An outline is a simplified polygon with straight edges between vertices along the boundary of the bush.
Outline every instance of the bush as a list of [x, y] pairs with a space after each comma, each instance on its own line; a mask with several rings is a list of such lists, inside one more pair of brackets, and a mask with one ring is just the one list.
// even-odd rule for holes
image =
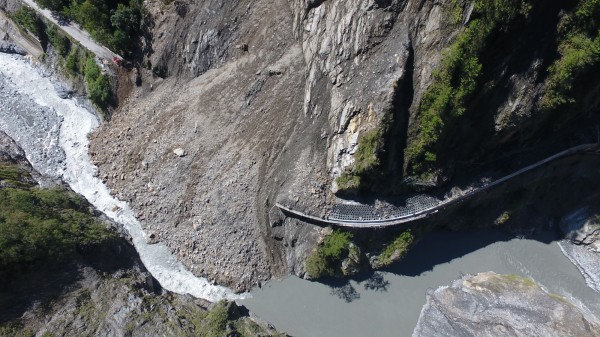
[[85, 80], [89, 83], [95, 81], [96, 79], [100, 77], [101, 71], [100, 67], [97, 64], [94, 57], [88, 57], [85, 62], [84, 75]]
[[334, 276], [339, 269], [341, 262], [349, 253], [348, 249], [352, 235], [352, 233], [335, 230], [328, 236], [324, 240], [322, 245], [307, 258], [306, 265], [306, 270], [310, 276], [316, 279], [326, 276]]
[[223, 301], [219, 301], [209, 312], [204, 321], [204, 328], [205, 330], [202, 334], [202, 336], [211, 337], [217, 337], [225, 335], [227, 322], [229, 317], [227, 302]]
[[71, 49], [71, 42], [68, 38], [58, 31], [54, 25], [50, 25], [46, 30], [46, 34], [50, 43], [55, 49], [60, 56], [64, 58], [68, 55]]
[[100, 68], [96, 63], [94, 57], [87, 57], [84, 70], [84, 77], [87, 84], [88, 96], [91, 101], [103, 110], [105, 110], [109, 105], [112, 98], [112, 94], [109, 77], [105, 74], [101, 74]]
[[80, 73], [81, 72], [80, 59], [78, 54], [75, 50], [71, 50], [73, 51], [67, 56], [65, 63], [65, 67], [67, 71], [70, 75], [74, 76]]
[[559, 25], [559, 42], [558, 51], [560, 56], [548, 69], [549, 74], [546, 83], [546, 91], [542, 101], [542, 108], [547, 111], [555, 109], [563, 105], [575, 102], [573, 95], [573, 87], [576, 80], [600, 64], [600, 9], [600, 0], [581, 0], [573, 12], [562, 19]]
[[411, 231], [407, 230], [408, 231], [403, 232], [392, 242], [387, 246], [384, 249], [379, 256], [377, 261], [379, 266], [387, 266], [405, 256], [408, 250], [414, 241], [414, 237]]
[[103, 74], [94, 81], [88, 83], [88, 96], [91, 101], [103, 110], [107, 108], [110, 102], [112, 94], [108, 75]]

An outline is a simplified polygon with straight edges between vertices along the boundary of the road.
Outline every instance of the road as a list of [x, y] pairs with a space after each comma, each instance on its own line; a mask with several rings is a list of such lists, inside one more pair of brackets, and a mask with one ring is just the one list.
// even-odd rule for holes
[[321, 225], [356, 228], [378, 228], [398, 225], [403, 224], [427, 217], [449, 206], [473, 197], [479, 193], [505, 182], [524, 173], [546, 165], [558, 159], [581, 153], [598, 153], [600, 146], [598, 143], [590, 143], [577, 146], [567, 149], [547, 158], [525, 167], [513, 173], [503, 177], [488, 184], [475, 189], [467, 193], [457, 197], [444, 200], [438, 205], [423, 209], [417, 212], [399, 217], [382, 220], [352, 221], [333, 219], [326, 219], [304, 213], [285, 206], [279, 203], [274, 204], [285, 214], [309, 222]]
[[66, 33], [100, 58], [111, 60], [115, 57], [123, 58], [122, 57], [94, 41], [90, 35], [85, 31], [77, 27], [75, 23], [73, 22], [66, 24], [60, 24], [52, 15], [51, 11], [40, 7], [32, 0], [20, 0], [33, 9], [48, 20], [52, 22], [62, 29]]

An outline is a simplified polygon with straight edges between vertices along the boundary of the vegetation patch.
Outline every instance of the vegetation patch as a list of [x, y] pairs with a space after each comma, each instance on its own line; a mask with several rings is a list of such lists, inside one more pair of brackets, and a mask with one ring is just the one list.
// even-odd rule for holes
[[20, 320], [15, 320], [0, 324], [0, 336], [23, 337], [34, 337], [36, 333], [32, 331], [24, 327], [24, 326]]
[[[483, 70], [479, 57], [486, 45], [488, 38], [492, 33], [507, 28], [512, 21], [519, 17], [525, 17], [530, 10], [531, 6], [527, 0], [497, 0], [489, 1], [477, 0], [470, 21], [462, 32], [457, 36], [452, 44], [444, 51], [440, 66], [434, 71], [433, 81], [424, 94], [420, 104], [417, 117], [418, 131], [416, 138], [411, 140], [407, 147], [405, 156], [408, 164], [409, 174], [420, 175], [433, 170], [437, 161], [437, 153], [443, 134], [457, 122], [466, 110], [466, 102], [476, 89]], [[454, 12], [453, 17], [461, 17]]]
[[499, 276], [506, 282], [513, 286], [518, 286], [526, 288], [532, 288], [537, 287], [537, 285], [532, 279], [513, 274], [508, 274], [504, 275]]
[[600, 0], [580, 0], [573, 12], [564, 17], [559, 24], [559, 42], [558, 51], [560, 56], [548, 69], [549, 73], [546, 82], [546, 91], [542, 101], [542, 110], [553, 110], [564, 105], [575, 103], [573, 96], [573, 86], [577, 79], [597, 68], [600, 64]]
[[408, 230], [401, 233], [397, 238], [384, 248], [379, 256], [377, 261], [377, 265], [382, 267], [387, 266], [400, 259], [405, 256], [411, 246], [414, 242], [414, 237], [411, 231]]
[[114, 237], [114, 234], [106, 229], [105, 225], [96, 219], [91, 211], [88, 203], [83, 199], [75, 194], [56, 188], [49, 189], [27, 188], [23, 189], [11, 188], [2, 188], [0, 192], [0, 279], [6, 277], [13, 272], [26, 269], [33, 266], [37, 263], [57, 262], [75, 253], [76, 248], [99, 244]]
[[112, 0], [108, 1], [94, 0], [73, 1], [67, 0], [35, 0], [39, 5], [54, 11], [68, 20], [74, 20], [83, 26], [95, 40], [103, 44], [111, 49], [128, 56], [133, 52], [140, 32], [140, 27], [144, 11], [142, 0], [132, 0], [128, 1], [120, 0]]
[[349, 248], [352, 237], [351, 233], [338, 230], [335, 230], [324, 239], [322, 245], [317, 248], [306, 260], [306, 270], [311, 277], [315, 279], [327, 276], [333, 276], [337, 274], [340, 269], [341, 261], [349, 255]]
[[504, 224], [510, 219], [511, 213], [510, 211], [504, 211], [495, 221], [494, 223], [497, 225], [502, 225]]
[[384, 144], [385, 125], [366, 132], [359, 138], [356, 152], [354, 156], [355, 161], [352, 167], [345, 171], [336, 180], [339, 190], [344, 191], [357, 190], [365, 185], [368, 179], [364, 179], [371, 175], [380, 166], [380, 158], [379, 154], [383, 148]]
[[94, 57], [88, 57], [86, 60], [84, 70], [84, 78], [87, 84], [88, 98], [99, 107], [105, 109], [109, 104], [112, 98], [112, 94], [109, 77], [106, 74], [102, 74], [100, 69], [96, 62]]
[[54, 48], [58, 54], [61, 58], [65, 58], [69, 53], [71, 49], [71, 41], [64, 35], [60, 32], [58, 30], [55, 25], [49, 25], [45, 30], [48, 41]]
[[0, 164], [0, 180], [3, 184], [8, 185], [12, 187], [31, 187], [32, 183], [29, 182], [31, 178], [28, 172], [21, 168], [17, 165], [11, 164]]
[[29, 7], [23, 6], [13, 14], [13, 18], [15, 22], [28, 31], [37, 37], [41, 40], [43, 35], [44, 29], [44, 25], [37, 15], [35, 11]]

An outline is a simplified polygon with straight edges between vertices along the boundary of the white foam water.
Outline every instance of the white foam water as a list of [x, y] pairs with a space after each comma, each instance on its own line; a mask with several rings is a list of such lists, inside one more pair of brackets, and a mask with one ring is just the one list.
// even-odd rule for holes
[[[163, 244], [147, 244], [144, 231], [127, 204], [111, 196], [110, 190], [97, 176], [97, 168], [91, 163], [88, 153], [88, 134], [99, 126], [98, 117], [79, 104], [75, 99], [69, 98], [64, 99], [59, 96], [51, 80], [25, 58], [0, 53], [0, 71], [14, 87], [15, 92], [34, 101], [37, 105], [49, 108], [62, 118], [58, 142], [65, 155], [65, 163], [55, 171], [56, 176], [62, 178], [76, 192], [84, 196], [87, 200], [113, 220], [123, 225], [128, 231], [144, 265], [164, 289], [181, 294], [187, 294], [213, 302], [223, 299], [233, 300], [247, 297], [249, 294], [236, 294], [228, 288], [211, 284], [208, 280], [195, 276], [180, 263]], [[29, 154], [40, 150], [35, 147], [35, 142], [20, 142], [34, 168], [41, 172], [48, 172], [47, 162]], [[28, 130], [2, 130], [9, 135], [18, 134], [20, 138], [27, 137]], [[14, 123], [10, 124], [3, 122], [0, 127], [5, 128], [14, 127]]]

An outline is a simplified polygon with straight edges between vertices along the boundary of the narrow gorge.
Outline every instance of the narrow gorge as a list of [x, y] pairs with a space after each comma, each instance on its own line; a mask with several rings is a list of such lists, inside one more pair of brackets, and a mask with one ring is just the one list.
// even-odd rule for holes
[[[237, 331], [243, 335], [276, 334], [263, 320], [292, 335], [307, 336], [387, 335], [431, 336], [444, 329], [450, 335], [505, 336], [594, 335], [599, 334], [599, 186], [598, 160], [600, 89], [600, 2], [593, 0], [545, 1], [531, 0], [416, 0], [324, 1], [302, 0], [168, 1], [164, 0], [95, 2], [0, 0], [0, 95], [0, 130], [20, 147], [43, 184], [65, 184], [86, 199], [130, 241], [161, 296], [191, 296], [211, 302], [228, 303], [228, 318], [255, 319], [259, 330], [245, 330], [231, 322], [224, 331]], [[468, 316], [468, 309], [483, 306], [496, 313]], [[192, 328], [159, 331], [195, 335]], [[521, 309], [513, 303], [520, 295], [527, 299]], [[126, 335], [122, 326], [106, 335]], [[24, 320], [37, 334], [46, 331]], [[305, 308], [326, 307], [311, 314]], [[506, 319], [494, 326], [494, 316]], [[362, 309], [371, 313], [357, 318]]]

